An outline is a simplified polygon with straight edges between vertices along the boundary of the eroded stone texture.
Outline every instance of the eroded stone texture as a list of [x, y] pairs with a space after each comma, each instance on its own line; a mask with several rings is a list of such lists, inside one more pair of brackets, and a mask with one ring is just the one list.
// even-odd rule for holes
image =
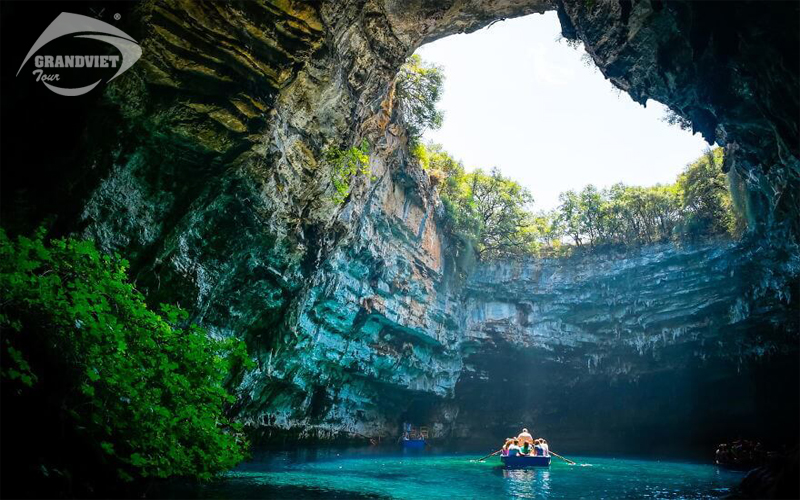
[[[236, 411], [253, 429], [305, 437], [393, 435], [403, 418], [429, 422], [435, 435], [498, 435], [528, 418], [569, 440], [599, 434], [618, 418], [607, 402], [624, 402], [632, 409], [626, 425], [640, 433], [658, 423], [658, 411], [671, 411], [670, 429], [717, 414], [700, 401], [694, 414], [678, 401], [666, 375], [684, 383], [694, 380], [709, 394], [715, 379], [725, 379], [727, 388], [761, 365], [796, 354], [797, 256], [797, 56], [797, 29], [790, 15], [797, 4], [786, 2], [763, 11], [746, 3], [498, 0], [413, 0], [209, 2], [165, 0], [138, 5], [143, 59], [110, 86], [89, 127], [108, 131], [88, 135], [86, 161], [89, 198], [75, 200], [81, 220], [68, 222], [106, 250], [119, 250], [131, 259], [137, 283], [153, 301], [179, 302], [214, 334], [244, 337], [259, 366], [244, 378]], [[483, 265], [467, 280], [440, 228], [439, 202], [426, 173], [407, 155], [406, 139], [393, 106], [392, 79], [405, 58], [421, 44], [452, 33], [476, 30], [495, 20], [557, 9], [567, 36], [581, 38], [603, 73], [637, 100], [658, 99], [690, 119], [705, 136], [729, 145], [728, 166], [747, 174], [753, 197], [749, 207], [762, 232], [741, 246], [722, 244], [683, 250], [657, 248], [622, 259]], [[355, 179], [350, 197], [341, 206], [332, 200], [331, 167], [322, 160], [326, 147], [347, 148], [365, 138], [372, 144], [371, 175]], [[746, 409], [729, 420], [732, 431], [763, 421], [777, 427], [786, 422], [768, 420], [768, 407]], [[507, 389], [546, 401], [546, 406], [521, 402], [514, 411], [502, 412]], [[769, 393], [751, 387], [749, 396]]]
[[[771, 282], [799, 274], [800, 255], [740, 244], [711, 244], [677, 250], [671, 246], [654, 246], [622, 258], [611, 256], [589, 256], [524, 263], [483, 264], [473, 275], [465, 289], [465, 341], [473, 341], [454, 398], [463, 409], [453, 431], [458, 435], [501, 435], [526, 422], [535, 423], [539, 432], [579, 449], [601, 450], [607, 445], [639, 452], [678, 451], [691, 445], [673, 437], [689, 432], [692, 440], [705, 440], [707, 445], [731, 432], [752, 432], [773, 438], [783, 437], [778, 427], [789, 428], [797, 414], [796, 371], [798, 316], [797, 297], [788, 297], [782, 292], [797, 288], [797, 282]], [[779, 385], [763, 381], [765, 371], [783, 381]], [[772, 423], [769, 431], [757, 426]]]
[[[333, 2], [318, 4], [283, 2], [219, 4], [175, 1], [145, 3], [140, 9], [144, 32], [142, 65], [107, 93], [128, 126], [109, 172], [86, 202], [83, 212], [84, 233], [109, 250], [123, 249], [133, 259], [139, 283], [156, 299], [181, 302], [215, 335], [236, 335], [247, 339], [260, 367], [245, 378], [240, 405], [243, 418], [256, 426], [305, 427], [310, 435], [330, 436], [342, 431], [371, 434], [395, 428], [397, 416], [408, 404], [410, 392], [450, 397], [461, 366], [459, 357], [445, 347], [454, 341], [453, 299], [441, 288], [446, 265], [436, 211], [438, 202], [425, 173], [406, 159], [404, 131], [395, 123], [389, 84], [401, 63], [423, 40], [453, 32], [478, 29], [500, 15], [540, 12], [553, 6], [546, 2], [458, 2], [450, 6], [437, 2]], [[321, 161], [325, 147], [346, 147], [364, 136], [372, 143], [371, 178], [356, 179], [349, 201], [342, 207], [333, 202], [330, 166]]]

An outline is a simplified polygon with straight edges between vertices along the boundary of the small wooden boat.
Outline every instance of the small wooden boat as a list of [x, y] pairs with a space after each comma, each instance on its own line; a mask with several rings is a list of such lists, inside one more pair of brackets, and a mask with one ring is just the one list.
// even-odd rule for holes
[[405, 439], [401, 440], [403, 447], [407, 449], [421, 449], [425, 448], [426, 444], [426, 440], [424, 439]]
[[526, 456], [516, 455], [514, 456], [501, 456], [501, 460], [506, 468], [515, 469], [534, 467], [548, 467], [551, 462], [551, 456]]

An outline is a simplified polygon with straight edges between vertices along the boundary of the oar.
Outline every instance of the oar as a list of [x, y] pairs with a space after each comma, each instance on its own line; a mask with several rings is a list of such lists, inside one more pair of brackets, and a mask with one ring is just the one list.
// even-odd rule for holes
[[479, 461], [484, 461], [485, 459], [495, 455], [501, 452], [502, 450], [502, 448], [490, 454], [485, 456], [478, 460]]
[[566, 458], [550, 450], [549, 453], [559, 458], [572, 465], [578, 465], [577, 463]]

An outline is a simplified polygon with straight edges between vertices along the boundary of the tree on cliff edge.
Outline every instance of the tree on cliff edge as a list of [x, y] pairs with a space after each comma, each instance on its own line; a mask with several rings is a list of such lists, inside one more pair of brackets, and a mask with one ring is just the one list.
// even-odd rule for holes
[[436, 106], [441, 97], [444, 80], [444, 74], [441, 67], [423, 61], [418, 55], [413, 54], [401, 68], [396, 78], [396, 94], [399, 106], [407, 131], [410, 142], [417, 143], [427, 129], [437, 129], [441, 127], [444, 115]]

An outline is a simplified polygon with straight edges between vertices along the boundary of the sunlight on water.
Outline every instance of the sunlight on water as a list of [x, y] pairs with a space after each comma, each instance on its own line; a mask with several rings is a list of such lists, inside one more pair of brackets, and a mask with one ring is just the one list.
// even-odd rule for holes
[[528, 470], [503, 470], [497, 457], [481, 462], [474, 460], [481, 455], [420, 453], [412, 454], [390, 454], [373, 451], [307, 451], [299, 453], [265, 453], [232, 472], [224, 479], [191, 494], [204, 497], [245, 498], [266, 498], [277, 497], [308, 498], [333, 497], [337, 498], [372, 497], [406, 499], [429, 498], [542, 498], [551, 499], [574, 498], [632, 498], [687, 499], [720, 498], [741, 480], [743, 474], [719, 469], [715, 466], [687, 463], [589, 457], [571, 457], [584, 466], [571, 466], [554, 459], [551, 467]]

